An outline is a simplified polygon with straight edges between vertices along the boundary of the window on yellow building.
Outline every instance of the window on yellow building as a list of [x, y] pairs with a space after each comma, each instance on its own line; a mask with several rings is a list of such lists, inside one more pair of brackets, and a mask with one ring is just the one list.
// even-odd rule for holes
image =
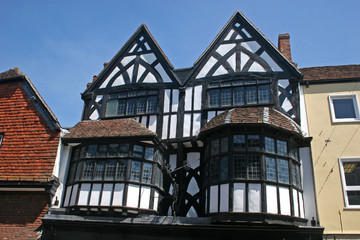
[[347, 95], [333, 95], [329, 96], [330, 109], [332, 120], [332, 122], [347, 122], [360, 121], [359, 113], [359, 109], [358, 105], [357, 96], [353, 94], [349, 94]]
[[339, 159], [341, 175], [342, 179], [344, 195], [345, 199], [345, 207], [350, 208], [360, 208], [360, 158], [341, 158]]

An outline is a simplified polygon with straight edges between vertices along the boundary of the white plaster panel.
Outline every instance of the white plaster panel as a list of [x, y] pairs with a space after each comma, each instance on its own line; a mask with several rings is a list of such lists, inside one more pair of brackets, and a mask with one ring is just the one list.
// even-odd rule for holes
[[137, 47], [137, 43], [135, 44], [134, 45], [130, 50], [129, 53], [132, 53], [135, 49]]
[[128, 56], [124, 57], [121, 61], [121, 63], [124, 67], [125, 66], [129, 63], [134, 59], [135, 59], [136, 56]]
[[150, 72], [149, 72], [145, 78], [143, 82], [146, 83], [156, 83], [157, 81], [155, 76]]
[[266, 71], [259, 63], [255, 62], [253, 62], [253, 63], [249, 69], [249, 72], [266, 72]]
[[249, 184], [248, 187], [248, 206], [249, 212], [261, 212], [261, 185], [259, 184]]
[[145, 126], [146, 128], [147, 120], [147, 116], [142, 116], [141, 120], [141, 124]]
[[216, 51], [222, 56], [223, 56], [236, 46], [236, 44], [234, 43], [230, 43], [232, 44], [222, 44], [218, 47]]
[[122, 206], [123, 204], [123, 198], [124, 188], [124, 184], [115, 184], [114, 192], [113, 197], [112, 206]]
[[171, 116], [170, 131], [169, 139], [170, 138], [176, 138], [177, 121], [177, 116], [178, 115], [174, 114], [172, 115]]
[[95, 101], [98, 103], [102, 100], [103, 96], [104, 95], [97, 95]]
[[217, 69], [212, 76], [216, 76], [221, 75], [229, 73], [228, 72], [221, 64]]
[[142, 35], [141, 38], [138, 40], [143, 41], [144, 37]]
[[71, 193], [71, 187], [73, 186], [68, 186], [66, 189], [66, 193], [64, 203], [65, 208], [67, 206], [69, 206], [69, 202]]
[[206, 76], [206, 75], [212, 67], [216, 64], [217, 61], [218, 60], [213, 57], [210, 57], [209, 59], [203, 67], [199, 73], [196, 78], [201, 78]]
[[111, 73], [101, 85], [99, 88], [105, 88], [108, 83], [117, 72], [121, 70], [116, 66], [112, 72]]
[[236, 34], [238, 35], [234, 38], [237, 40], [244, 39], [240, 36], [242, 35]]
[[208, 122], [213, 118], [216, 116], [216, 112], [214, 111], [209, 111], [208, 114], [207, 122]]
[[236, 212], [245, 212], [245, 202], [246, 196], [245, 187], [245, 183], [234, 183], [233, 190], [233, 211]]
[[90, 115], [89, 119], [92, 120], [97, 120], [99, 118], [99, 114], [97, 109], [95, 109], [93, 113]]
[[272, 185], [266, 185], [266, 193], [267, 211], [269, 213], [278, 214], [278, 206], [277, 191], [277, 187]]
[[189, 166], [193, 169], [195, 169], [200, 166], [200, 153], [198, 152], [190, 152], [188, 153], [187, 154], [187, 161]]
[[170, 89], [166, 89], [165, 91], [164, 98], [164, 113], [168, 113], [170, 110], [170, 99], [171, 91]]
[[193, 110], [192, 109], [192, 92], [193, 88], [192, 87], [188, 87], [187, 89], [186, 87], [185, 94], [185, 111]]
[[221, 111], [217, 111], [217, 114], [215, 115], [218, 115], [224, 112], [223, 110]]
[[198, 217], [196, 212], [194, 208], [193, 209], [193, 205], [189, 210], [186, 216], [189, 217]]
[[139, 190], [140, 186], [132, 184], [129, 184], [128, 187], [127, 195], [127, 199], [126, 206], [131, 207], [137, 208], [138, 207], [139, 195]]
[[143, 186], [141, 187], [140, 204], [140, 208], [142, 208], [149, 209], [150, 199], [151, 188], [147, 186]]
[[167, 139], [168, 133], [168, 127], [169, 115], [165, 115], [164, 117], [163, 115], [163, 122], [162, 135], [162, 139]]
[[172, 101], [172, 111], [178, 111], [179, 94], [179, 90], [173, 90]]
[[89, 205], [94, 206], [98, 206], [99, 204], [101, 188], [101, 184], [93, 184], [91, 193]]
[[187, 137], [190, 136], [190, 132], [191, 120], [191, 114], [184, 114], [184, 120], [183, 133], [183, 137]]
[[209, 205], [210, 209], [210, 213], [218, 212], [218, 187], [216, 184], [215, 186], [211, 186], [210, 189], [210, 203]]
[[286, 89], [285, 88], [289, 86], [289, 80], [287, 79], [282, 79], [278, 80], [278, 86], [279, 84], [282, 88]]
[[124, 85], [125, 83], [123, 76], [123, 74], [119, 75], [113, 83], [112, 86], [113, 87], [121, 85]]
[[294, 211], [294, 215], [297, 217], [299, 217], [299, 209], [298, 198], [298, 194], [297, 190], [293, 189], [292, 190], [293, 201]]
[[72, 189], [72, 193], [70, 203], [69, 205], [72, 206], [76, 204], [76, 200], [78, 188], [78, 184], [75, 184]]
[[87, 205], [88, 203], [88, 198], [90, 191], [91, 184], [82, 184], [80, 190], [78, 202], [78, 205]]
[[235, 73], [236, 69], [236, 53], [234, 53], [234, 54], [230, 56], [227, 60], [227, 61]]
[[198, 134], [200, 130], [201, 118], [201, 114], [199, 113], [194, 113], [193, 116], [193, 123], [192, 136], [197, 136], [197, 134]]
[[244, 32], [247, 37], [250, 38], [251, 38], [251, 36], [243, 27], [242, 32]]
[[165, 82], [172, 82], [172, 81], [164, 69], [160, 63], [156, 65], [155, 68], [157, 70], [161, 77], [164, 83]]
[[149, 123], [149, 127], [148, 127], [151, 131], [156, 132], [157, 116], [155, 115], [150, 115]]
[[234, 31], [232, 28], [227, 35], [224, 40], [230, 40], [231, 37], [234, 32]]
[[140, 123], [140, 117], [134, 117], [135, 120]]
[[241, 43], [241, 46], [253, 53], [254, 53], [259, 49], [260, 49], [261, 46], [255, 41], [251, 41], [249, 42], [245, 42]]
[[[300, 216], [301, 218], [305, 218], [304, 206], [303, 195], [300, 191], [299, 193], [299, 202]], [[314, 216], [316, 216], [315, 214]]]
[[199, 192], [199, 188], [197, 183], [194, 177], [192, 177], [190, 181], [187, 189], [187, 193], [191, 194], [193, 196], [197, 193]]
[[154, 203], [153, 210], [157, 211], [158, 207], [159, 198], [159, 194], [158, 191], [155, 190], [154, 195]]
[[195, 86], [194, 93], [194, 105], [193, 109], [196, 110], [201, 110], [202, 93], [202, 87], [200, 84], [199, 86]]
[[140, 63], [138, 69], [137, 81], [139, 81], [139, 80], [145, 71], [146, 70], [145, 67], [143, 67]]
[[113, 188], [113, 184], [104, 184], [102, 192], [101, 203], [100, 205], [103, 206], [110, 206], [111, 201], [111, 197]]
[[248, 55], [242, 52], [241, 51], [240, 57], [241, 59], [240, 64], [241, 62], [240, 66], [240, 70], [241, 72], [243, 68], [250, 58]]
[[170, 169], [173, 170], [176, 168], [177, 162], [177, 156], [176, 154], [172, 154], [171, 156], [170, 154]]
[[264, 52], [259, 56], [262, 58], [266, 61], [273, 71], [277, 71], [279, 72], [283, 71], [282, 68], [280, 68], [278, 64], [267, 54], [269, 53]]
[[279, 191], [280, 205], [280, 210], [282, 215], [291, 215], [290, 198], [290, 196], [289, 189], [285, 187], [279, 187]]
[[133, 73], [134, 65], [130, 66], [127, 70], [127, 72], [129, 76], [130, 82], [134, 81], [133, 80]]
[[229, 212], [229, 184], [224, 184], [220, 185], [220, 208], [219, 212]]
[[148, 53], [150, 54], [144, 54], [140, 55], [140, 58], [144, 60], [146, 62], [151, 65], [156, 59], [156, 56], [152, 53]]
[[147, 42], [144, 43], [144, 44], [146, 48], [146, 50], [151, 50], [151, 49]]
[[286, 97], [283, 102], [281, 106], [283, 110], [284, 109], [286, 111], [287, 111], [293, 108], [292, 104], [291, 103], [287, 97]]

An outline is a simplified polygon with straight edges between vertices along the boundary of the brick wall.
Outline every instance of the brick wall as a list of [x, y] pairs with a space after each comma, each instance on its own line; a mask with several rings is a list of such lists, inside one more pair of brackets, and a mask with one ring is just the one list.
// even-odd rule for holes
[[43, 217], [47, 210], [49, 202], [49, 194], [45, 193], [31, 192], [24, 193], [14, 192], [0, 192], [0, 240], [25, 240], [36, 239], [40, 236], [36, 233], [40, 230], [41, 222], [41, 218]]

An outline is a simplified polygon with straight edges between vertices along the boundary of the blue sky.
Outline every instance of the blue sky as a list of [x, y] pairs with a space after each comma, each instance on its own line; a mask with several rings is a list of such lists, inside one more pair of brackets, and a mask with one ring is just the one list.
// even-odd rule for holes
[[360, 13], [360, 1], [355, 0], [337, 1], [307, 0], [298, 1], [278, 0], [236, 0], [217, 1], [211, 0], [178, 0], [142, 0], [120, 1], [104, 0], [100, 1], [88, 0], [57, 1], [53, 0], [40, 1], [0, 0], [0, 73], [17, 66], [29, 77], [59, 120], [61, 125], [67, 127], [75, 125], [81, 118], [83, 103], [80, 95], [85, 89], [88, 82], [92, 81], [92, 76], [99, 74], [103, 67], [103, 63], [110, 61], [141, 24], [145, 23], [156, 40], [175, 68], [191, 67], [236, 10], [240, 10], [270, 41], [277, 45], [277, 38], [279, 33], [290, 33], [293, 60], [301, 67], [353, 64], [360, 64]]

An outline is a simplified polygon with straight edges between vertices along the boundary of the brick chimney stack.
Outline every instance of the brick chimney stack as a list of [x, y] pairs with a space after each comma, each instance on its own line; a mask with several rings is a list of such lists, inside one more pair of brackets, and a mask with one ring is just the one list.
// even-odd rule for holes
[[278, 48], [281, 53], [292, 63], [291, 51], [290, 44], [290, 35], [287, 33], [283, 34], [279, 34], [278, 39]]

